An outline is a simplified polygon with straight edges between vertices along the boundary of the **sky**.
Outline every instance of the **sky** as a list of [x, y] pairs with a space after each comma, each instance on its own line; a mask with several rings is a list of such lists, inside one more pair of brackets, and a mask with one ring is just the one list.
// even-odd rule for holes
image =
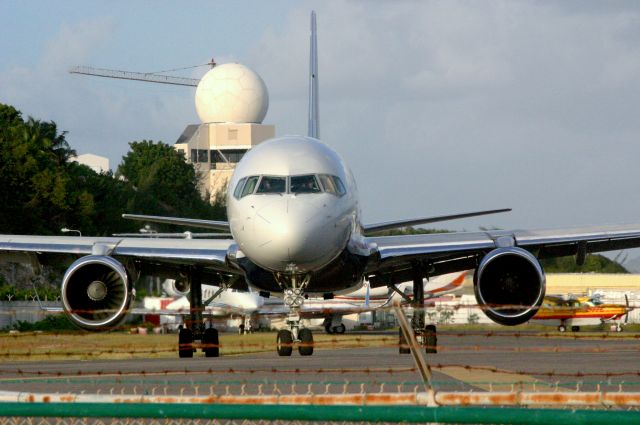
[[[149, 139], [173, 144], [186, 125], [199, 122], [194, 107], [195, 89], [72, 75], [66, 70], [78, 64], [146, 73], [205, 64], [213, 57], [219, 63], [240, 62], [260, 73], [269, 90], [270, 106], [264, 123], [275, 125], [277, 135], [306, 134], [309, 13], [316, 9], [318, 25], [321, 139], [339, 152], [351, 167], [358, 183], [364, 223], [506, 207], [514, 208], [511, 213], [441, 224], [444, 229], [477, 230], [480, 226], [504, 228], [547, 228], [640, 222], [639, 171], [640, 144], [640, 2], [561, 1], [231, 1], [57, 1], [0, 1], [0, 102], [13, 105], [28, 116], [57, 123], [74, 150], [107, 156], [115, 169], [131, 141]], [[175, 71], [171, 74], [199, 78], [207, 71], [206, 66]]]

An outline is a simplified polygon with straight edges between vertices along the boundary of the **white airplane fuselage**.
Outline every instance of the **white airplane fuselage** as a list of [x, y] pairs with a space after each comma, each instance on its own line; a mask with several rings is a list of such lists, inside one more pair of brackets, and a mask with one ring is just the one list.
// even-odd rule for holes
[[[355, 247], [360, 233], [357, 189], [352, 175], [344, 162], [336, 152], [315, 138], [299, 136], [286, 136], [265, 141], [248, 152], [238, 164], [229, 184], [227, 199], [227, 211], [231, 232], [241, 252], [251, 264], [244, 266], [249, 282], [256, 287], [267, 290], [275, 290], [273, 282], [268, 282], [268, 274], [284, 276], [316, 274], [309, 285], [309, 292], [323, 292], [323, 285], [313, 287], [323, 277], [316, 275], [346, 253], [357, 249], [346, 250], [350, 240]], [[356, 286], [361, 280], [351, 277], [346, 287]]]

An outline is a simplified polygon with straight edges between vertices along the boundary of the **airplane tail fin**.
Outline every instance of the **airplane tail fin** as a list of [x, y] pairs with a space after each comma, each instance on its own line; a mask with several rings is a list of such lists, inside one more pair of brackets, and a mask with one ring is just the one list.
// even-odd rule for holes
[[316, 16], [315, 11], [311, 11], [311, 16], [310, 54], [309, 85], [309, 110], [308, 137], [319, 138], [319, 121], [318, 98], [318, 66], [317, 47], [316, 24]]

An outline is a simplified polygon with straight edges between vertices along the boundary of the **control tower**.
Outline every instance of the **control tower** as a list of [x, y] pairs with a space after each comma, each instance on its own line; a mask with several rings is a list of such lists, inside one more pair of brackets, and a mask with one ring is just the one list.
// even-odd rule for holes
[[268, 91], [261, 77], [251, 69], [241, 64], [230, 63], [216, 66], [205, 74], [197, 86], [195, 99], [196, 109], [202, 123], [187, 126], [175, 144], [175, 149], [185, 155], [186, 161], [194, 164], [200, 179], [200, 189], [203, 195], [207, 195], [212, 202], [219, 196], [223, 196], [226, 191], [229, 180], [237, 163], [247, 151], [259, 143], [275, 136], [275, 126], [261, 124], [268, 110]]

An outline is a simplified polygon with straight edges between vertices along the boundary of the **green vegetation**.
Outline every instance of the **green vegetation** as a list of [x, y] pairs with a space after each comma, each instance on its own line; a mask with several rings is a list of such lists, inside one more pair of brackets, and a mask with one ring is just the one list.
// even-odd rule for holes
[[[21, 287], [14, 284], [7, 283], [0, 274], [0, 301], [23, 301], [25, 300], [30, 301], [35, 295], [32, 287]], [[57, 299], [60, 295], [59, 285], [38, 285], [38, 295], [42, 301], [52, 301]]]
[[125, 179], [134, 189], [127, 205], [129, 211], [155, 215], [165, 215], [217, 219], [225, 219], [225, 211], [224, 206], [219, 204], [211, 205], [201, 197], [198, 188], [198, 178], [193, 165], [186, 163], [183, 156], [170, 146], [166, 144], [144, 140], [130, 143], [130, 150], [118, 168], [117, 176]]
[[57, 314], [55, 315], [47, 316], [45, 319], [32, 323], [25, 321], [20, 321], [14, 324], [13, 328], [22, 332], [32, 332], [36, 331], [51, 332], [56, 332], [71, 331], [78, 332], [78, 328], [63, 314]]
[[140, 223], [124, 220], [120, 216], [126, 212], [144, 214], [177, 215], [207, 219], [224, 219], [224, 208], [220, 205], [212, 206], [201, 198], [197, 188], [196, 171], [170, 146], [161, 142], [144, 141], [130, 143], [131, 150], [123, 159], [116, 176], [109, 172], [100, 174], [71, 160], [76, 155], [65, 140], [66, 132], [60, 132], [54, 122], [44, 122], [31, 118], [23, 119], [21, 112], [10, 106], [0, 104], [0, 185], [3, 189], [0, 193], [0, 233], [58, 235], [62, 227], [78, 229], [85, 235], [108, 235], [119, 232], [133, 232], [140, 228]]
[[587, 255], [584, 265], [578, 267], [574, 256], [561, 257], [541, 260], [541, 264], [547, 273], [628, 273], [628, 271], [620, 264], [601, 255]]
[[[63, 227], [80, 230], [83, 235], [106, 236], [116, 233], [137, 232], [142, 223], [120, 218], [123, 213], [162, 215], [173, 215], [206, 219], [225, 220], [225, 210], [222, 204], [211, 205], [202, 199], [197, 187], [198, 180], [195, 170], [170, 146], [161, 142], [144, 141], [130, 143], [131, 149], [124, 158], [115, 177], [112, 172], [98, 173], [71, 160], [76, 154], [66, 141], [66, 132], [60, 131], [54, 122], [45, 122], [32, 118], [24, 119], [21, 112], [11, 106], [0, 104], [0, 203], [0, 234], [25, 234], [60, 235]], [[22, 270], [15, 279], [20, 282], [18, 288], [8, 288], [0, 282], [0, 300], [9, 296], [23, 300], [25, 291], [31, 293], [30, 277]], [[52, 261], [45, 274], [50, 285], [55, 287], [65, 268], [65, 261]], [[159, 231], [183, 231], [171, 226], [153, 225]], [[1, 273], [7, 275], [7, 271], [2, 268]], [[11, 282], [14, 287], [18, 282]]]

